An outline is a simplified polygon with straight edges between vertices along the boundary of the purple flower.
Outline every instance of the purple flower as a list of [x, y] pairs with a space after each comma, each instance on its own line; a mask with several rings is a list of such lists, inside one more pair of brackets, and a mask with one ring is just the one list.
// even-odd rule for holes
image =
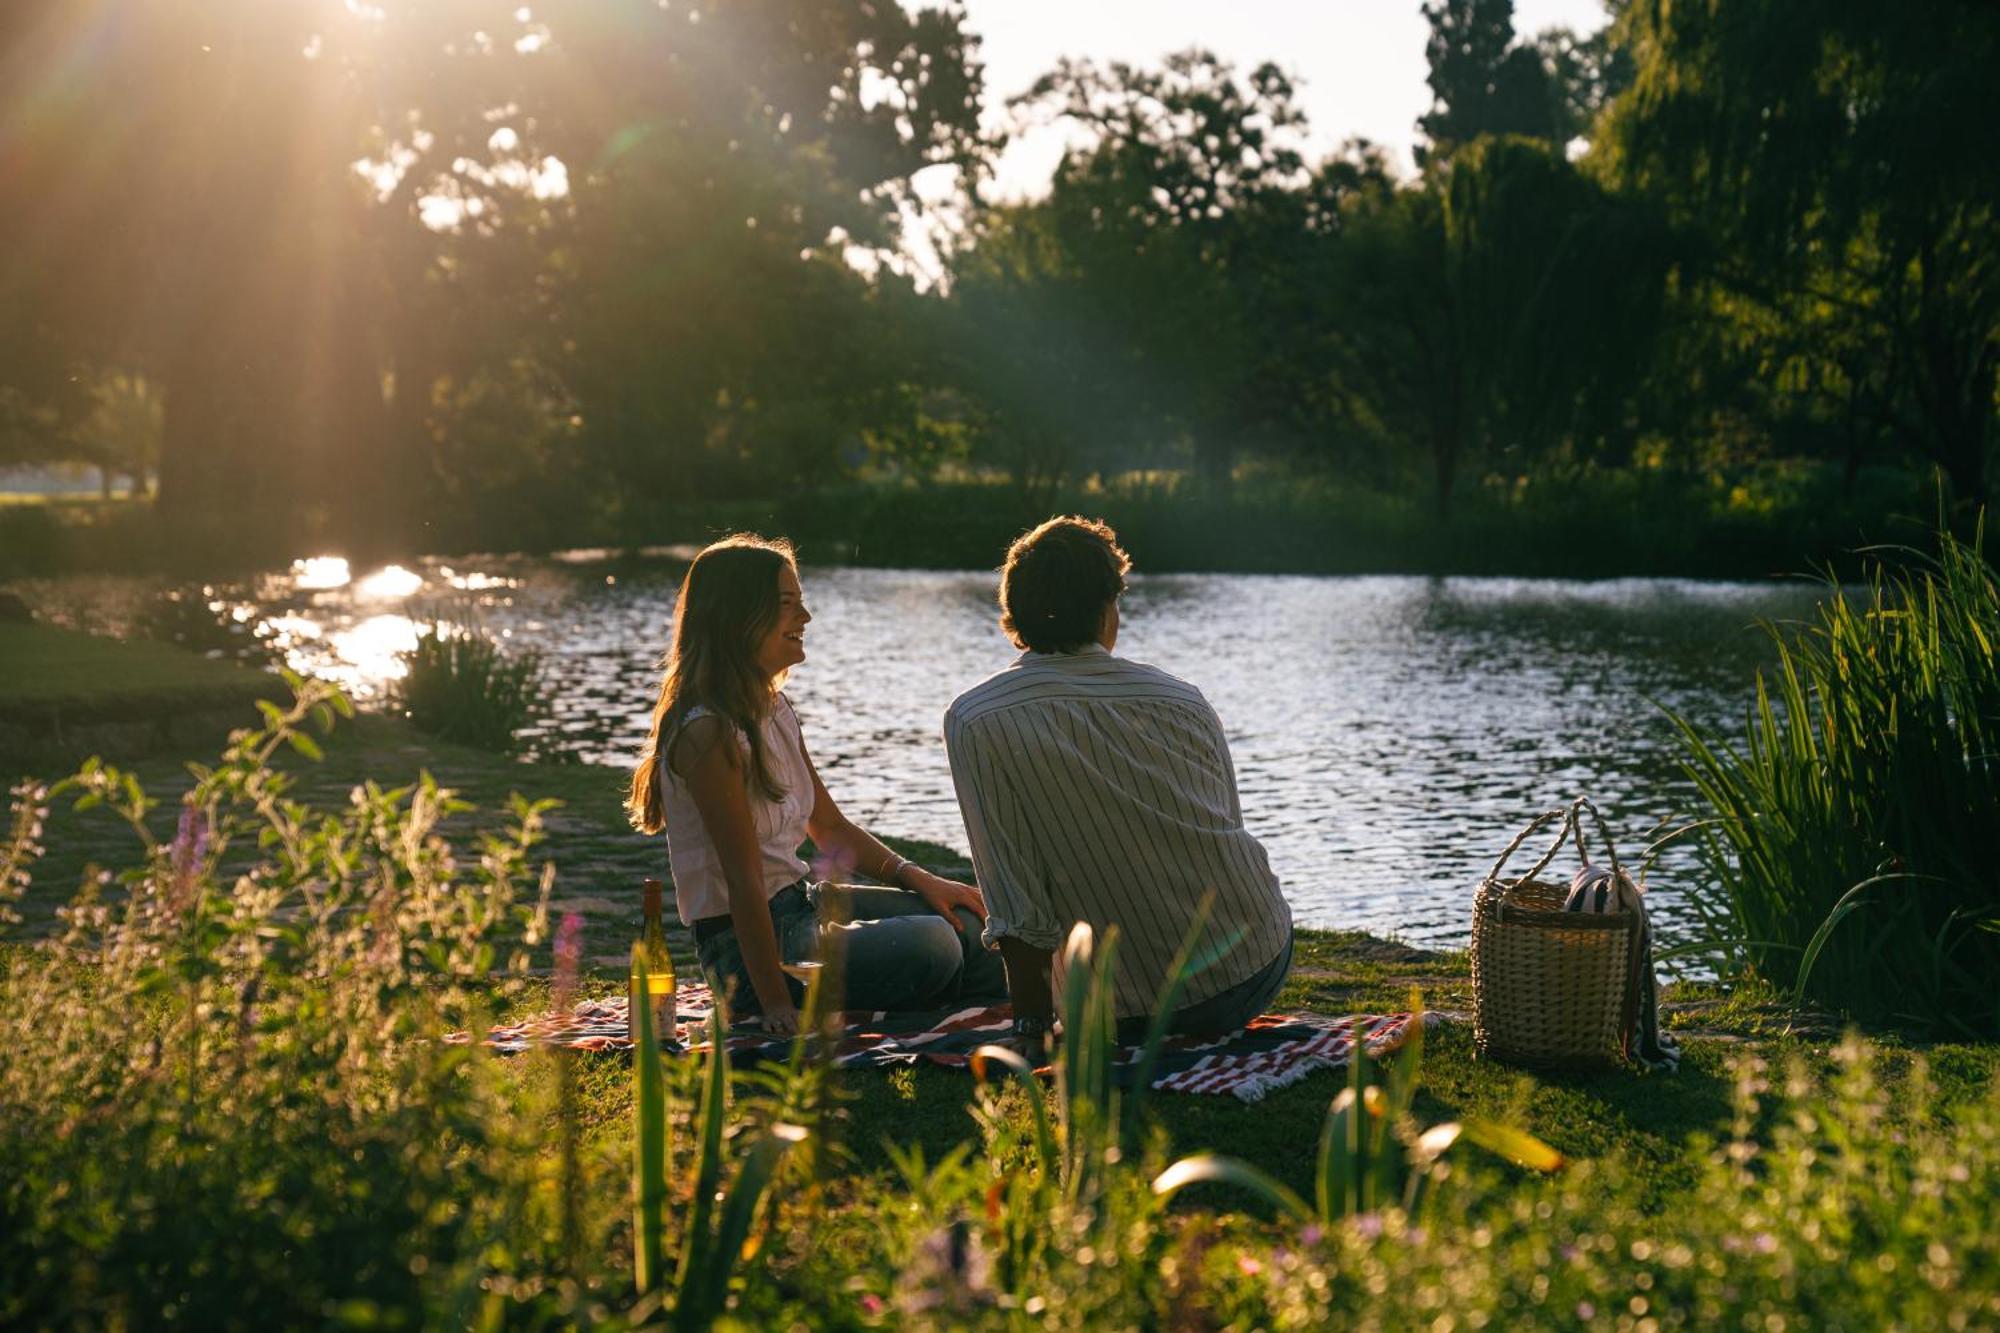
[[582, 936], [583, 918], [579, 913], [569, 912], [564, 915], [557, 930], [554, 942], [555, 971], [554, 992], [555, 1009], [559, 1012], [568, 1006], [579, 971], [582, 953]]
[[176, 836], [171, 851], [171, 862], [176, 877], [185, 877], [193, 874], [204, 858], [209, 836], [207, 821], [200, 809], [189, 804], [181, 812]]
[[182, 810], [175, 839], [169, 849], [169, 875], [166, 887], [165, 904], [170, 919], [174, 919], [193, 905], [196, 899], [196, 886], [208, 843], [209, 832], [205, 815], [196, 806], [188, 805]]

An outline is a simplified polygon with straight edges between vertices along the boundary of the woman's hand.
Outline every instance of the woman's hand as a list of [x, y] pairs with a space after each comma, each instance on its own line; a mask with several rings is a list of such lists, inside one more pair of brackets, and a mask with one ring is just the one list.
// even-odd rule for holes
[[903, 874], [904, 886], [916, 894], [934, 911], [956, 925], [955, 909], [962, 908], [972, 911], [983, 923], [988, 914], [981, 891], [973, 885], [946, 879], [920, 867], [912, 865]]
[[796, 1007], [789, 1003], [780, 1006], [766, 1007], [756, 1020], [756, 1025], [768, 1034], [784, 1036], [795, 1035], [799, 1030], [799, 1017]]

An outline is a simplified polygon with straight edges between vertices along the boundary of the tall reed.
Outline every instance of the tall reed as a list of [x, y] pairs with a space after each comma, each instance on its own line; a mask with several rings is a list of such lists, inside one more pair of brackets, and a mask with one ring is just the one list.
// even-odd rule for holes
[[2000, 1029], [2000, 782], [2000, 587], [1983, 551], [1983, 525], [1970, 546], [1940, 532], [1935, 557], [1909, 552], [1896, 568], [1879, 554], [1859, 595], [1830, 582], [1815, 622], [1789, 631], [1770, 625], [1780, 659], [1769, 683], [1760, 674], [1742, 748], [1703, 735], [1681, 718], [1686, 769], [1709, 808], [1699, 824], [1701, 880], [1687, 887], [1729, 969], [1756, 970], [1805, 997], [1868, 1017], [1987, 1036]]

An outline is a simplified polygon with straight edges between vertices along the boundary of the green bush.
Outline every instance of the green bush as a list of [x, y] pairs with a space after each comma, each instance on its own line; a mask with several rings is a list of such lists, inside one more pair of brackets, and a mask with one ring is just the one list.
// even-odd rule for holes
[[440, 738], [491, 750], [506, 751], [515, 748], [521, 732], [541, 718], [546, 710], [541, 661], [534, 653], [505, 654], [491, 637], [478, 629], [437, 625], [422, 633], [414, 650], [402, 656], [407, 673], [397, 686], [394, 699], [415, 726]]
[[134, 830], [140, 863], [114, 878], [88, 878], [49, 947], [0, 953], [0, 1235], [0, 1325], [12, 1327], [282, 1327], [376, 1317], [407, 1325], [478, 1298], [497, 1267], [543, 1262], [534, 1230], [516, 1220], [534, 1208], [535, 1180], [523, 1166], [518, 1123], [476, 1052], [434, 1039], [479, 1011], [499, 974], [519, 974], [546, 914], [517, 902], [543, 808], [517, 801], [511, 835], [491, 837], [475, 866], [461, 868], [436, 823], [464, 806], [432, 782], [386, 791], [369, 784], [339, 814], [312, 811], [291, 798], [291, 779], [268, 764], [280, 747], [317, 752], [304, 724], [346, 705], [326, 686], [303, 685], [289, 711], [270, 704], [265, 728], [238, 733], [219, 766], [200, 767], [171, 839], [158, 835], [156, 804], [130, 775], [95, 761], [52, 789], [19, 788], [5, 887], [25, 889], [49, 801], [113, 808]]
[[1773, 681], [1758, 679], [1754, 707], [1741, 750], [1683, 728], [1689, 773], [1709, 808], [1700, 827], [1702, 875], [1688, 889], [1734, 970], [1755, 969], [1802, 995], [1857, 1015], [1985, 1036], [2000, 1034], [2000, 728], [2000, 585], [1979, 550], [1943, 533], [1937, 555], [1894, 572], [1877, 564], [1864, 594], [1829, 583], [1816, 623], [1793, 630], [1770, 628], [1781, 654]]

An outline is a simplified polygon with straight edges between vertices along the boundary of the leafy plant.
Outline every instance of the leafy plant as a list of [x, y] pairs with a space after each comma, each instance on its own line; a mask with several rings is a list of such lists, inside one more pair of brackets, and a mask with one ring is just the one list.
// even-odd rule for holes
[[151, 1324], [225, 1328], [433, 1311], [441, 1318], [514, 1268], [557, 1269], [520, 1220], [535, 1213], [537, 1189], [518, 1152], [515, 1124], [478, 1049], [437, 1040], [449, 1027], [469, 1024], [523, 969], [546, 924], [545, 906], [520, 902], [546, 805], [516, 799], [511, 829], [484, 836], [479, 857], [461, 863], [438, 826], [467, 807], [429, 778], [399, 789], [364, 784], [341, 811], [317, 811], [295, 798], [294, 776], [271, 766], [281, 749], [318, 754], [309, 726], [329, 727], [349, 705], [331, 686], [294, 679], [292, 705], [266, 704], [264, 726], [235, 733], [218, 764], [196, 765], [171, 837], [156, 829], [160, 803], [130, 773], [94, 760], [46, 791], [23, 788], [6, 871], [16, 887], [32, 868], [40, 810], [53, 803], [115, 811], [136, 837], [138, 863], [118, 874], [88, 877], [43, 949], [0, 954], [0, 1221], [11, 1259], [0, 1271], [0, 1323], [50, 1326]]
[[1851, 1012], [1991, 1036], [2000, 1027], [2000, 798], [2000, 585], [1983, 557], [1983, 525], [1971, 546], [1940, 531], [1936, 557], [1915, 556], [1894, 572], [1878, 559], [1863, 595], [1829, 582], [1816, 623], [1790, 631], [1770, 625], [1780, 659], [1772, 683], [1760, 675], [1742, 749], [1711, 739], [1679, 718], [1688, 772], [1710, 810], [1698, 826], [1703, 875], [1687, 887], [1730, 971], [1758, 970], [1795, 993]]
[[[780, 1122], [753, 1135], [726, 1191], [721, 1184], [730, 1155], [724, 1140], [730, 1073], [726, 1003], [718, 993], [696, 1138], [693, 1193], [673, 1286], [673, 1320], [676, 1328], [707, 1329], [725, 1310], [733, 1286], [745, 1279], [762, 1247], [746, 1244], [787, 1153], [808, 1136], [804, 1127]], [[634, 1005], [634, 1122], [635, 1274], [640, 1295], [664, 1295], [664, 1205], [668, 1190], [669, 1161], [667, 1098], [650, 1005]], [[635, 977], [644, 970], [640, 947], [635, 944], [632, 965]]]
[[491, 636], [476, 628], [436, 625], [421, 634], [414, 649], [402, 656], [407, 672], [396, 688], [396, 700], [414, 725], [441, 738], [487, 749], [505, 751], [515, 748], [520, 734], [542, 717], [548, 707], [540, 656], [531, 652], [508, 655]]

